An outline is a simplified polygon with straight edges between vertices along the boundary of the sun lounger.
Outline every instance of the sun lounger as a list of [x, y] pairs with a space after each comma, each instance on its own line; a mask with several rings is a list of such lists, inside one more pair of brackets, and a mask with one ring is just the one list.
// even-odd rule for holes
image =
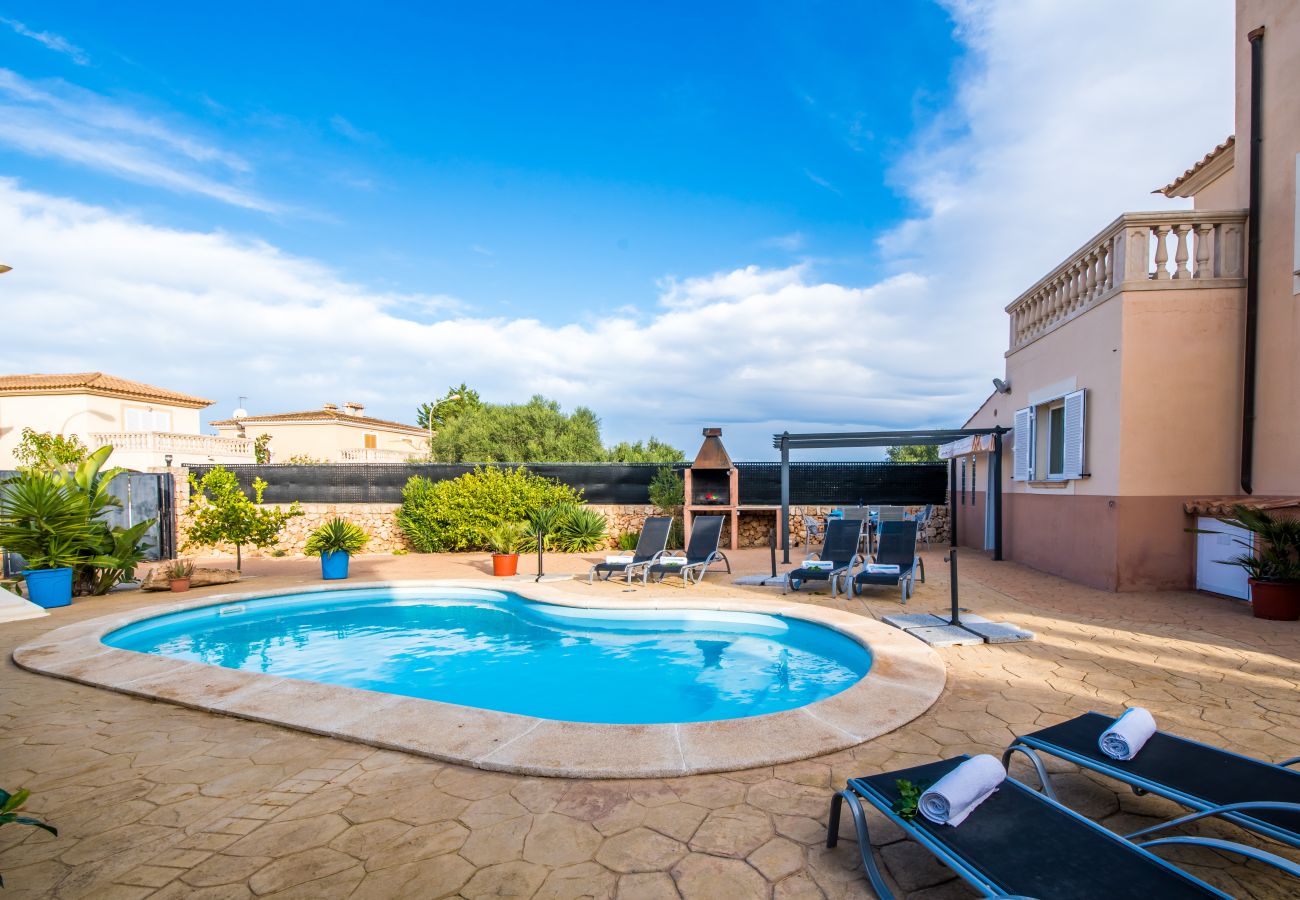
[[[847, 579], [848, 574], [861, 558], [858, 552], [860, 538], [864, 524], [863, 520], [847, 519], [831, 519], [827, 526], [825, 541], [820, 552], [807, 557], [802, 566], [785, 574], [783, 582], [783, 594], [792, 589], [797, 590], [808, 581], [828, 581], [832, 590], [832, 597], [837, 596], [840, 579]], [[830, 563], [829, 568], [813, 567], [806, 564], [814, 560]]]
[[732, 572], [729, 561], [719, 548], [723, 516], [698, 516], [693, 519], [685, 553], [685, 562], [680, 565], [665, 564], [660, 560], [644, 567], [642, 580], [644, 585], [653, 576], [661, 583], [666, 576], [681, 576], [685, 587], [690, 584], [693, 572], [695, 583], [700, 582], [709, 566], [720, 560], [726, 564], [727, 572]]
[[1300, 847], [1300, 772], [1287, 767], [1300, 763], [1299, 757], [1276, 764], [1247, 757], [1158, 730], [1131, 760], [1120, 761], [1103, 754], [1098, 745], [1100, 736], [1115, 718], [1091, 711], [1073, 719], [1015, 739], [1003, 756], [1004, 764], [1017, 752], [1024, 754], [1035, 767], [1046, 795], [1055, 799], [1051, 779], [1037, 753], [1046, 753], [1129, 784], [1136, 792], [1156, 794], [1193, 809], [1193, 813], [1129, 834], [1132, 839], [1204, 817], [1218, 817], [1294, 847]]
[[[849, 595], [860, 593], [865, 586], [899, 586], [903, 603], [907, 602], [914, 589], [914, 572], [919, 562], [916, 552], [916, 540], [917, 524], [912, 521], [882, 522], [879, 528], [877, 550], [874, 560], [867, 564], [849, 580]], [[898, 571], [870, 571], [871, 564], [882, 566], [898, 566]]]
[[967, 758], [962, 757], [849, 781], [845, 789], [832, 797], [827, 843], [832, 849], [837, 844], [842, 804], [847, 803], [854, 821], [864, 867], [878, 898], [889, 900], [894, 897], [874, 860], [863, 803], [869, 804], [975, 888], [980, 896], [1035, 898], [1045, 900], [1177, 900], [1181, 898], [1225, 898], [1229, 896], [1158, 857], [1147, 848], [1177, 844], [1192, 844], [1237, 854], [1271, 865], [1300, 877], [1300, 865], [1262, 850], [1217, 839], [1178, 836], [1136, 844], [1085, 818], [1018, 781], [1009, 777], [958, 826], [938, 825], [920, 816], [907, 820], [893, 810], [901, 794], [895, 781], [903, 778], [918, 786], [937, 781]]
[[622, 574], [629, 584], [634, 574], [660, 557], [664, 553], [672, 524], [672, 517], [666, 516], [647, 517], [644, 523], [630, 562], [601, 562], [593, 566], [589, 573], [589, 585], [598, 574], [606, 581], [616, 574]]

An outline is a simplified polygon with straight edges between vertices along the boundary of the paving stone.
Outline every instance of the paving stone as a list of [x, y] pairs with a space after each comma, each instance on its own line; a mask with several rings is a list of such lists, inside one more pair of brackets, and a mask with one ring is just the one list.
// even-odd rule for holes
[[744, 898], [767, 898], [771, 897], [771, 886], [758, 872], [743, 861], [696, 853], [692, 853], [677, 863], [671, 873], [683, 900], [710, 900], [723, 897], [736, 900]]
[[615, 897], [617, 881], [615, 874], [592, 862], [587, 862], [555, 869], [549, 874], [533, 900], [607, 900], [611, 900]]
[[675, 802], [648, 810], [643, 821], [646, 827], [680, 841], [689, 841], [701, 824], [709, 814], [709, 809], [682, 802]]
[[749, 855], [748, 862], [771, 882], [776, 882], [801, 869], [804, 864], [803, 850], [799, 845], [785, 838], [777, 837], [767, 842]]
[[602, 837], [590, 823], [556, 814], [543, 814], [535, 818], [524, 842], [523, 858], [528, 861], [554, 867], [576, 864], [590, 859], [602, 841]]
[[405, 863], [368, 872], [357, 886], [350, 900], [390, 900], [403, 897], [442, 897], [457, 892], [474, 875], [475, 867], [457, 854], [448, 855]]
[[688, 851], [685, 844], [643, 827], [637, 828], [605, 840], [594, 858], [597, 862], [618, 873], [665, 871]]
[[445, 821], [409, 828], [399, 837], [363, 856], [352, 854], [362, 860], [368, 871], [422, 859], [443, 856], [461, 850], [472, 832], [457, 822]]
[[670, 875], [662, 872], [625, 874], [619, 877], [616, 894], [616, 900], [679, 900], [680, 895]]
[[521, 858], [524, 841], [531, 826], [531, 816], [524, 816], [500, 822], [472, 831], [459, 852], [466, 859], [477, 866], [489, 866]]
[[746, 857], [770, 839], [774, 833], [771, 821], [765, 813], [747, 806], [736, 806], [712, 811], [701, 825], [689, 842], [690, 850], [716, 855], [742, 858]]
[[261, 895], [273, 893], [306, 882], [314, 882], [323, 877], [355, 867], [356, 861], [346, 854], [326, 847], [318, 847], [279, 857], [255, 873], [249, 880], [249, 887], [257, 894]]
[[547, 871], [544, 867], [520, 860], [491, 866], [478, 870], [460, 892], [469, 900], [482, 897], [520, 898], [530, 898], [537, 892], [546, 879]]

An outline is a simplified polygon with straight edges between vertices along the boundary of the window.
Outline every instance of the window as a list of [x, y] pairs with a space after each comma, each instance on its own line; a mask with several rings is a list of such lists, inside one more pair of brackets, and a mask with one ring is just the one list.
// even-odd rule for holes
[[1016, 411], [1014, 419], [1013, 481], [1065, 480], [1084, 477], [1085, 405], [1085, 392], [1081, 390]]
[[150, 431], [171, 432], [171, 416], [170, 412], [138, 407], [125, 407], [124, 412], [124, 430], [128, 432], [146, 432]]
[[1065, 410], [1063, 402], [1058, 401], [1050, 406], [1047, 411], [1049, 424], [1048, 435], [1048, 477], [1061, 477], [1064, 473]]
[[364, 434], [364, 447], [367, 449], [375, 449], [377, 445], [377, 439], [375, 434]]

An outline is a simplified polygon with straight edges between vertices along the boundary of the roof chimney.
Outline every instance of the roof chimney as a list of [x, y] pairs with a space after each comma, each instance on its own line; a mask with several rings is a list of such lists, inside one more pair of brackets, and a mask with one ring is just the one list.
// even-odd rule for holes
[[327, 402], [323, 404], [323, 410], [333, 412], [338, 410], [337, 405], [332, 403]]
[[717, 427], [705, 427], [702, 432], [705, 438], [692, 465], [692, 469], [714, 469], [729, 470], [733, 468], [733, 464], [721, 440], [722, 429]]
[[365, 408], [363, 404], [352, 402], [345, 402], [343, 405], [343, 409], [346, 414], [356, 416], [361, 414]]

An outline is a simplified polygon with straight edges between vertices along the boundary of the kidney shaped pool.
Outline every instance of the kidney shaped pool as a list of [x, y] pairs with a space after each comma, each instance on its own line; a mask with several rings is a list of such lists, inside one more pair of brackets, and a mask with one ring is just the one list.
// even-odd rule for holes
[[871, 667], [871, 653], [860, 643], [821, 624], [765, 614], [698, 610], [597, 610], [551, 605], [492, 590], [410, 587], [323, 591], [274, 596], [158, 616], [118, 629], [102, 638], [108, 646], [202, 663], [557, 720], [608, 723], [668, 723], [732, 719], [798, 708], [838, 693], [861, 679]]

